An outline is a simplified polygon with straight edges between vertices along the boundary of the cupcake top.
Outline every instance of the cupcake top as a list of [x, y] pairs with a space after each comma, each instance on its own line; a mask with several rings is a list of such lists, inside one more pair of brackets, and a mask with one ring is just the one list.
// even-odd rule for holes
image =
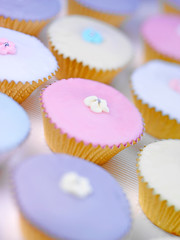
[[145, 21], [142, 27], [142, 34], [145, 40], [151, 46], [157, 51], [164, 55], [166, 55], [177, 60], [180, 60], [180, 17], [176, 15], [172, 15], [162, 14], [155, 16], [151, 17]]
[[83, 65], [87, 65], [91, 68], [95, 68], [99, 70], [110, 70], [124, 67], [132, 58], [132, 47], [130, 42], [128, 38], [119, 30], [105, 23], [92, 18], [86, 17], [85, 16], [72, 15], [57, 20], [50, 25], [48, 32], [48, 36], [50, 41], [59, 54], [63, 54], [63, 57], [68, 58], [68, 57], [72, 60], [76, 59], [78, 62], [82, 62]]
[[21, 212], [29, 222], [49, 236], [58, 239], [99, 240], [120, 239], [129, 230], [131, 223], [129, 205], [123, 192], [120, 186], [110, 174], [103, 169], [94, 164], [72, 156], [60, 154], [53, 154], [49, 155], [41, 155], [30, 158], [26, 161], [22, 162], [16, 169], [13, 176], [15, 195]]
[[139, 4], [139, 0], [129, 0], [123, 1], [125, 0], [98, 0], [94, 1], [90, 0], [74, 0], [77, 2], [85, 6], [97, 11], [100, 11], [111, 14], [128, 14], [133, 12], [137, 8]]
[[6, 95], [2, 93], [0, 93], [0, 143], [0, 155], [12, 150], [22, 143], [25, 140], [29, 133], [30, 129], [30, 122], [27, 114], [21, 106], [11, 98]]
[[143, 181], [148, 183], [148, 187], [154, 189], [154, 194], [160, 194], [160, 200], [167, 200], [168, 206], [175, 206], [175, 208], [178, 212], [180, 209], [180, 196], [179, 192], [180, 176], [179, 171], [180, 173], [180, 140], [164, 140], [162, 141], [155, 142], [146, 146], [141, 152], [139, 164], [140, 175], [144, 177]]
[[176, 7], [180, 8], [180, 0], [163, 0], [170, 4], [174, 6], [175, 7]]
[[60, 129], [62, 133], [67, 133], [69, 138], [75, 138], [78, 142], [82, 141], [86, 144], [92, 143], [95, 147], [99, 145], [104, 148], [107, 144], [110, 148], [115, 145], [119, 147], [121, 143], [125, 145], [139, 139], [143, 131], [143, 124], [140, 113], [138, 111], [130, 101], [118, 91], [107, 85], [94, 81], [82, 79], [69, 79], [58, 81], [44, 89], [41, 96], [41, 100], [44, 110], [47, 115], [55, 125], [55, 127]]
[[1, 67], [0, 76], [1, 81], [6, 80], [10, 81], [12, 80], [17, 83], [21, 81], [22, 83], [36, 81], [36, 82], [40, 79], [47, 78], [53, 74], [57, 69], [57, 63], [55, 58], [52, 54], [41, 42], [41, 41], [34, 37], [26, 34], [5, 28], [0, 27], [0, 63]]
[[60, 1], [58, 0], [8, 0], [0, 0], [0, 16], [3, 16], [7, 18], [10, 17], [11, 19], [26, 20], [26, 21], [30, 20], [34, 21], [39, 20], [47, 20], [53, 17], [59, 12], [60, 8]]
[[132, 82], [132, 88], [137, 97], [142, 100], [144, 104], [148, 104], [150, 108], [151, 107], [155, 107], [156, 111], [161, 111], [163, 115], [168, 115], [171, 119], [175, 119], [180, 123], [180, 109], [179, 105], [180, 101], [180, 65], [170, 63], [163, 61], [158, 60], [154, 60], [138, 68], [133, 74], [131, 78]]

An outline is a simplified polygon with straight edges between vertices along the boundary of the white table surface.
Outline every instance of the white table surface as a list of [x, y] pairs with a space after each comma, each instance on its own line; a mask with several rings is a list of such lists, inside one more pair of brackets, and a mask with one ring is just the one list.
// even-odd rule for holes
[[[22, 105], [29, 115], [31, 122], [31, 132], [29, 137], [23, 145], [14, 153], [12, 157], [1, 166], [0, 171], [0, 240], [23, 240], [19, 226], [17, 208], [11, 191], [11, 187], [9, 183], [9, 170], [18, 162], [22, 161], [28, 157], [33, 155], [51, 152], [45, 142], [43, 131], [43, 125], [40, 111], [39, 98], [40, 86]], [[106, 164], [103, 167], [116, 178], [126, 193], [130, 203], [131, 207], [133, 222], [131, 230], [126, 239], [131, 240], [147, 240], [159, 238], [166, 240], [175, 239], [180, 239], [179, 237], [176, 237], [165, 232], [154, 225], [149, 221], [143, 213], [138, 203], [138, 184], [136, 172], [136, 163], [137, 151], [145, 145], [155, 140], [156, 139], [146, 134], [145, 135], [142, 140], [137, 145], [132, 146], [121, 152]], [[131, 99], [130, 94], [130, 88], [129, 86], [130, 76], [134, 68], [142, 64], [143, 58], [142, 54], [143, 50], [139, 32], [139, 28], [143, 19], [152, 14], [159, 12], [160, 10], [157, 0], [142, 0], [141, 6], [134, 16], [123, 25], [122, 30], [131, 38], [135, 51], [135, 56], [131, 65], [114, 79], [112, 85]], [[40, 39], [47, 45], [47, 41], [45, 35], [45, 29], [40, 35]]]

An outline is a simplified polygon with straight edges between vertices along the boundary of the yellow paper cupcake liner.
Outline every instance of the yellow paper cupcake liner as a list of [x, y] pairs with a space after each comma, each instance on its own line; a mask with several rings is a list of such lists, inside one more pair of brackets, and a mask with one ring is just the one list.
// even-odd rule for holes
[[20, 223], [21, 229], [25, 239], [28, 240], [56, 240], [48, 236], [41, 231], [39, 230], [30, 223], [29, 222], [29, 221], [25, 219], [21, 214], [20, 217]]
[[6, 18], [2, 16], [0, 16], [0, 27], [8, 28], [11, 29], [25, 33], [31, 35], [37, 36], [41, 30], [46, 25], [50, 22], [50, 19], [46, 20], [38, 21], [30, 21], [21, 20], [21, 21], [17, 19], [12, 20], [10, 17]]
[[175, 59], [172, 56], [172, 58], [168, 56], [166, 56], [158, 52], [153, 48], [145, 41], [144, 40], [144, 44], [145, 60], [144, 58], [145, 62], [151, 61], [149, 60], [159, 59], [170, 62], [180, 64], [180, 58], [179, 60]]
[[10, 81], [10, 82], [7, 80], [0, 81], [0, 92], [4, 93], [11, 97], [16, 101], [19, 103], [22, 103], [27, 97], [31, 95], [31, 93], [43, 83], [49, 79], [53, 76], [54, 76], [54, 73], [52, 73], [52, 75], [47, 78], [43, 78], [43, 80], [40, 80], [39, 78], [38, 82], [34, 81], [32, 81], [32, 83], [27, 82], [23, 83], [21, 82], [15, 83], [14, 81]]
[[164, 139], [170, 139], [168, 138], [175, 139], [180, 139], [180, 123], [179, 123], [174, 119], [170, 119], [168, 115], [163, 115], [161, 111], [156, 111], [156, 109], [154, 108], [149, 107], [148, 104], [144, 104], [141, 99], [138, 99], [138, 96], [133, 92], [132, 91], [133, 100], [136, 106], [139, 110], [144, 120], [146, 128], [146, 132], [153, 136], [157, 138]]
[[164, 12], [169, 13], [176, 14], [180, 15], [180, 10], [175, 8], [175, 7], [172, 6], [165, 2], [163, 2], [163, 6]]
[[128, 147], [137, 143], [141, 138], [143, 134], [143, 132], [140, 137], [130, 143], [128, 143], [124, 145], [122, 143], [118, 148], [115, 144], [112, 148], [106, 145], [104, 148], [99, 145], [95, 147], [91, 143], [87, 145], [82, 141], [78, 142], [75, 138], [72, 138], [68, 137], [67, 133], [63, 133], [61, 129], [56, 127], [54, 123], [52, 121], [47, 115], [44, 108], [43, 107], [43, 103], [41, 98], [42, 94], [42, 91], [41, 93], [40, 100], [42, 113], [44, 129], [44, 133], [46, 141], [49, 147], [53, 152], [58, 153], [63, 153], [71, 155], [90, 161], [99, 165], [101, 165], [105, 163], [118, 153]]
[[154, 189], [150, 188], [149, 187], [147, 182], [145, 182], [143, 177], [139, 169], [139, 163], [141, 154], [139, 154], [139, 158], [137, 160], [137, 170], [139, 186], [139, 202], [142, 209], [145, 214], [150, 221], [162, 229], [172, 234], [174, 234], [180, 236], [180, 211], [176, 211], [174, 206], [168, 206], [167, 201], [165, 200], [161, 200], [161, 196], [158, 194], [154, 194]]
[[115, 26], [119, 26], [124, 20], [127, 17], [123, 15], [118, 15], [105, 13], [97, 11], [94, 10], [84, 6], [78, 3], [77, 1], [73, 0], [68, 0], [68, 14], [71, 15], [75, 14], [76, 15], [83, 15], [98, 19], [99, 20], [103, 21]]
[[120, 68], [116, 70], [106, 70], [108, 71], [99, 70], [99, 71], [94, 68], [92, 69], [89, 68], [89, 66], [85, 65], [84, 66], [82, 62], [78, 62], [76, 59], [72, 60], [68, 57], [66, 58], [62, 55], [64, 54], [58, 54], [58, 52], [52, 44], [53, 43], [49, 42], [49, 47], [51, 51], [56, 58], [57, 62], [60, 67], [56, 73], [57, 80], [58, 79], [78, 78], [92, 79], [90, 80], [93, 80], [98, 81], [103, 83], [110, 84], [115, 76], [122, 70]]

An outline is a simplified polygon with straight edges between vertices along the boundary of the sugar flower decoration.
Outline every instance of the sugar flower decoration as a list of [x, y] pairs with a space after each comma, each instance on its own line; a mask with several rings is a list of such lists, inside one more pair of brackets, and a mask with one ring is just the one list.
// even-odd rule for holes
[[169, 85], [171, 88], [172, 89], [177, 92], [180, 93], [180, 79], [172, 79], [169, 83]]
[[8, 40], [4, 38], [0, 38], [0, 55], [14, 54], [16, 53], [16, 49], [15, 45], [12, 41], [8, 41]]
[[96, 112], [96, 113], [107, 112], [108, 114], [109, 110], [109, 109], [107, 105], [107, 101], [103, 99], [101, 99], [95, 96], [90, 96], [84, 99], [84, 104], [89, 107], [90, 107], [91, 111]]
[[91, 194], [93, 191], [92, 187], [88, 179], [79, 175], [75, 172], [67, 172], [67, 173], [63, 175], [60, 181], [60, 186], [62, 190], [66, 192], [76, 196], [80, 198], [84, 198]]
[[100, 33], [99, 33], [93, 29], [92, 28], [88, 28], [86, 29], [82, 32], [82, 36], [85, 41], [88, 42], [96, 44], [98, 44], [102, 43], [103, 39]]

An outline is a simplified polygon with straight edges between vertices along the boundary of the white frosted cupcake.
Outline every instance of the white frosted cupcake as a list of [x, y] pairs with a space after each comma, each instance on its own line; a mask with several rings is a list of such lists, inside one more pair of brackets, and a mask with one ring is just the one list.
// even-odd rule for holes
[[52, 54], [41, 42], [41, 41], [34, 37], [26, 34], [5, 28], [0, 28], [0, 64], [1, 68], [0, 73], [0, 91], [8, 95], [21, 104], [31, 93], [45, 81], [51, 78], [54, 74], [58, 67], [55, 57]]
[[143, 211], [148, 218], [156, 225], [166, 231], [176, 235], [180, 236], [180, 181], [180, 140], [164, 140], [149, 144], [140, 152], [138, 161], [137, 168], [139, 183], [139, 202]]
[[83, 78], [90, 79], [106, 83], [110, 83], [115, 76], [130, 62], [133, 53], [131, 43], [124, 33], [117, 29], [105, 23], [92, 18], [76, 15], [65, 17], [56, 21], [49, 27], [48, 34], [50, 48], [57, 60], [61, 69], [57, 74], [57, 79], [70, 78]]

